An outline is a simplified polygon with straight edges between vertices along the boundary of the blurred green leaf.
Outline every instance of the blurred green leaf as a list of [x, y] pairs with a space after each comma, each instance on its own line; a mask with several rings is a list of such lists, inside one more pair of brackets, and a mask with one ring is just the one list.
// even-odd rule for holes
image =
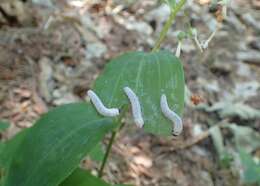
[[4, 121], [1, 121], [0, 119], [0, 132], [2, 132], [8, 128], [10, 124], [8, 122]]
[[248, 127], [243, 126], [239, 126], [235, 124], [231, 124], [227, 126], [233, 131], [235, 137], [235, 141], [237, 149], [242, 149], [246, 150], [246, 152], [250, 153], [257, 148], [259, 148], [260, 146], [260, 134], [252, 129]]
[[176, 0], [163, 0], [163, 2], [164, 2], [172, 9], [174, 9], [176, 5]]
[[89, 155], [91, 159], [97, 162], [101, 162], [103, 160], [105, 153], [102, 147], [101, 141], [100, 143], [99, 143], [90, 151]]
[[216, 103], [211, 107], [206, 110], [210, 112], [214, 112], [216, 111], [220, 113], [220, 115], [222, 118], [227, 117], [235, 117], [237, 116], [242, 119], [247, 120], [253, 119], [260, 118], [260, 111], [249, 106], [243, 103], [233, 103], [235, 102], [224, 100], [226, 101], [221, 101]]
[[1, 178], [2, 173], [4, 170], [3, 169], [4, 166], [3, 163], [4, 165], [3, 161], [4, 163], [3, 158], [3, 154], [5, 146], [5, 144], [1, 142], [0, 143], [0, 180]]
[[62, 182], [59, 186], [110, 186], [110, 185], [106, 183], [102, 180], [101, 179], [94, 176], [89, 172], [81, 169], [76, 169], [66, 180]]
[[24, 129], [24, 130], [18, 133], [18, 134], [8, 141], [4, 143], [2, 143], [2, 151], [0, 155], [0, 167], [4, 168], [5, 170], [6, 171], [7, 171], [9, 167], [13, 157], [16, 156], [16, 153], [15, 153], [17, 149], [21, 144], [27, 133], [30, 129]]
[[16, 156], [15, 152], [16, 150], [19, 146], [24, 138], [26, 134], [29, 129], [24, 129], [24, 130], [15, 135], [13, 138], [5, 142], [1, 143], [0, 144], [0, 170], [3, 177], [1, 177], [1, 180], [2, 186], [4, 181], [6, 173], [8, 172], [8, 168], [10, 167], [10, 163], [11, 163], [13, 157]]
[[[89, 171], [77, 168], [67, 179], [62, 182], [59, 186], [112, 186], [112, 185], [109, 184], [105, 182], [101, 179], [97, 177], [92, 175]], [[113, 186], [117, 186], [131, 186], [129, 185], [121, 184], [117, 184]]]
[[255, 162], [254, 161], [251, 155], [247, 153], [243, 150], [240, 150], [239, 154], [240, 156], [241, 161], [243, 168], [243, 178], [244, 182], [249, 183], [256, 183], [260, 184], [260, 164]]
[[22, 142], [14, 152], [10, 152], [9, 156], [13, 156], [10, 167], [8, 170], [5, 186], [56, 186], [75, 170], [83, 158], [104, 136], [108, 132], [114, 129], [115, 125], [112, 119], [105, 118], [98, 115], [93, 106], [85, 103], [77, 103], [75, 104], [70, 104], [58, 107], [43, 116], [26, 134]]
[[106, 67], [104, 71], [95, 82], [94, 89], [106, 106], [113, 107], [122, 108], [123, 105], [129, 104], [129, 100], [124, 93], [123, 88], [127, 86], [133, 90], [139, 98], [145, 123], [144, 128], [145, 131], [161, 135], [171, 135], [172, 125], [171, 121], [170, 121], [163, 116], [160, 106], [160, 98], [162, 94], [166, 94], [170, 107], [181, 116], [184, 104], [184, 74], [182, 65], [178, 58], [175, 57], [172, 53], [165, 51], [161, 51], [159, 52], [150, 53], [138, 52], [132, 52], [124, 54], [112, 60]]
[[230, 168], [231, 167], [231, 163], [232, 163], [234, 159], [231, 153], [230, 155], [228, 152], [224, 152], [221, 156], [220, 161], [220, 166], [223, 168]]
[[224, 145], [223, 138], [220, 128], [216, 124], [216, 126], [211, 127], [209, 131], [215, 147], [218, 154], [218, 155], [220, 162], [220, 166], [224, 168], [226, 168], [230, 167], [230, 165], [233, 159], [231, 155], [227, 152], [227, 150]]
[[220, 158], [224, 153], [225, 149], [224, 150], [223, 139], [220, 128], [218, 126], [214, 126], [212, 127], [211, 127], [209, 131], [213, 141], [215, 147]]

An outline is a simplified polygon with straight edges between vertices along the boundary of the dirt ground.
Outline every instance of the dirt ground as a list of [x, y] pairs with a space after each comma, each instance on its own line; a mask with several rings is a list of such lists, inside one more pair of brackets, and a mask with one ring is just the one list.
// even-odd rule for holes
[[[260, 141], [254, 141], [259, 138], [260, 121], [260, 0], [231, 0], [228, 6], [227, 15], [209, 46], [204, 52], [200, 52], [190, 39], [184, 40], [181, 57], [185, 72], [186, 86], [186, 103], [184, 117], [184, 133], [176, 139], [155, 136], [136, 129], [130, 121], [126, 120], [127, 125], [119, 135], [113, 147], [113, 152], [105, 172], [105, 179], [113, 183], [127, 183], [139, 186], [170, 186], [174, 185], [187, 186], [228, 186], [247, 185], [243, 180], [243, 167], [238, 159], [234, 158], [238, 153], [236, 147], [237, 140], [248, 149], [249, 153], [259, 161], [260, 155]], [[154, 0], [119, 1], [115, 0], [89, 1], [68, 1], [62, 0], [56, 1], [30, 0], [1, 0], [0, 5], [0, 119], [10, 121], [11, 127], [1, 135], [2, 140], [8, 139], [24, 128], [30, 127], [39, 116], [55, 106], [82, 100], [86, 97], [86, 92], [109, 60], [126, 51], [135, 50], [150, 51], [161, 29], [169, 14], [168, 8]], [[185, 10], [178, 14], [176, 21], [172, 26], [162, 48], [175, 52], [177, 44], [177, 35], [178, 31], [187, 29], [187, 25], [197, 28], [199, 41], [207, 40], [216, 27], [216, 17], [207, 0], [196, 0], [187, 2]], [[220, 157], [225, 150], [233, 156], [232, 160], [223, 163]], [[93, 169], [94, 174], [98, 163], [91, 161], [86, 161], [86, 166]], [[238, 134], [241, 128], [249, 133]], [[252, 134], [258, 137], [252, 139]], [[108, 143], [106, 138], [104, 144]]]

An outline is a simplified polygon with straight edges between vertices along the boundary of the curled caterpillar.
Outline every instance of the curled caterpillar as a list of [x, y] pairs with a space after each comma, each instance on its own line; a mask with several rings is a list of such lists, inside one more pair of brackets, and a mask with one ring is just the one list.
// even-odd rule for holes
[[131, 104], [132, 110], [132, 112], [134, 119], [135, 122], [138, 127], [142, 128], [144, 124], [144, 121], [142, 115], [141, 108], [139, 100], [137, 96], [129, 87], [125, 87], [124, 90], [125, 93], [129, 99]]
[[90, 89], [87, 93], [90, 98], [90, 99], [98, 112], [100, 114], [104, 116], [110, 117], [114, 117], [118, 115], [119, 115], [119, 109], [115, 108], [106, 108], [103, 104], [101, 100], [99, 98], [95, 93], [95, 92], [91, 90]]
[[175, 112], [170, 109], [168, 103], [167, 104], [167, 99], [165, 94], [164, 93], [161, 97], [161, 99], [160, 103], [161, 109], [165, 117], [172, 121], [174, 123], [173, 126], [172, 134], [175, 136], [177, 136], [182, 132], [183, 128], [182, 120]]

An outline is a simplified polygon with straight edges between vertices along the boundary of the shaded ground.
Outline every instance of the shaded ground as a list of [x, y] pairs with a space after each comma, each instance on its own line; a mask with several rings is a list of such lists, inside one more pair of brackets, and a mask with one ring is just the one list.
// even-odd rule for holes
[[[181, 57], [185, 70], [187, 89], [186, 109], [184, 116], [184, 133], [179, 139], [161, 138], [147, 134], [134, 128], [131, 121], [126, 120], [127, 126], [122, 132], [113, 148], [113, 154], [106, 170], [106, 179], [115, 182], [131, 183], [135, 185], [164, 186], [179, 185], [183, 186], [194, 185], [206, 186], [213, 185], [243, 185], [241, 181], [241, 174], [242, 166], [234, 160], [228, 161], [227, 165], [219, 160], [222, 152], [217, 144], [220, 140], [231, 155], [237, 154], [233, 136], [239, 137], [226, 126], [243, 126], [251, 130], [252, 134], [259, 135], [260, 127], [260, 83], [260, 6], [258, 1], [252, 1], [232, 0], [228, 11], [228, 17], [205, 52], [201, 53], [189, 39], [185, 41]], [[86, 90], [90, 88], [93, 81], [102, 70], [107, 61], [123, 52], [131, 50], [139, 50], [150, 51], [169, 13], [167, 7], [158, 5], [154, 0], [138, 1], [131, 3], [110, 0], [93, 3], [86, 2], [82, 4], [68, 4], [63, 1], [48, 4], [47, 1], [39, 1], [35, 4], [16, 0], [0, 2], [0, 118], [12, 122], [12, 127], [2, 135], [3, 140], [9, 138], [22, 128], [30, 127], [37, 118], [51, 107], [84, 99]], [[173, 25], [163, 47], [174, 52], [177, 45], [177, 31], [186, 29], [188, 23], [197, 28], [200, 40], [206, 40], [215, 27], [216, 23], [214, 14], [209, 12], [209, 5], [203, 5], [202, 1], [189, 2], [186, 8], [186, 15], [180, 14], [177, 19], [177, 23]], [[243, 143], [255, 157], [260, 156], [259, 143], [254, 147], [249, 140]], [[87, 161], [86, 166], [96, 169], [96, 163]], [[220, 126], [221, 135], [216, 137], [217, 132], [213, 130], [215, 126]], [[200, 101], [198, 105], [194, 104], [197, 97]]]

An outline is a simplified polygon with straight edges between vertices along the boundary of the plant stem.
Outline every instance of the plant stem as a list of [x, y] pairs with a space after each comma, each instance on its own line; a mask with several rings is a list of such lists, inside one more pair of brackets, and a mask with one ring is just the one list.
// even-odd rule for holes
[[103, 171], [105, 167], [105, 165], [107, 161], [109, 155], [112, 148], [112, 145], [115, 139], [117, 132], [117, 130], [114, 130], [111, 135], [111, 138], [110, 138], [108, 146], [104, 157], [102, 162], [101, 167], [98, 173], [98, 177], [99, 177], [101, 178], [103, 174]]
[[155, 44], [154, 49], [153, 47], [152, 52], [154, 52], [158, 50], [160, 48], [161, 44], [165, 38], [167, 33], [176, 17], [177, 14], [185, 4], [187, 0], [180, 0], [180, 1], [171, 11], [171, 13], [169, 17], [162, 30], [158, 39]]
[[124, 124], [125, 123], [122, 123], [123, 116], [124, 116], [126, 111], [128, 107], [126, 106], [124, 106], [119, 117], [117, 121], [117, 124], [120, 126], [112, 132], [111, 137], [109, 141], [109, 144], [108, 145], [103, 159], [102, 162], [101, 166], [98, 172], [98, 177], [101, 178], [103, 174], [104, 169], [110, 153], [112, 149], [112, 146], [115, 140], [117, 133], [123, 128]]

